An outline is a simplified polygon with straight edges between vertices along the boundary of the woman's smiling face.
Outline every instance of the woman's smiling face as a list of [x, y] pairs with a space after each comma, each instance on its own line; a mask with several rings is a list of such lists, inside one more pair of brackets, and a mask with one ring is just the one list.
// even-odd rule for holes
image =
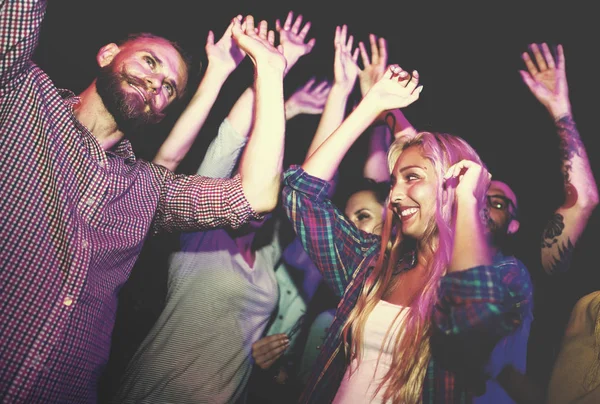
[[435, 213], [438, 184], [438, 179], [433, 166], [429, 159], [423, 157], [419, 146], [412, 146], [403, 151], [396, 162], [391, 176], [392, 184], [390, 195], [390, 201], [394, 212], [402, 222], [401, 230], [404, 235], [419, 240], [423, 237]]

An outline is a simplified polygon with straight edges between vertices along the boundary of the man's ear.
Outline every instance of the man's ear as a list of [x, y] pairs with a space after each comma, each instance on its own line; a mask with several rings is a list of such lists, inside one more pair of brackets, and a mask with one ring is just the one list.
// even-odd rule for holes
[[100, 67], [104, 67], [111, 63], [114, 58], [120, 51], [120, 49], [118, 45], [114, 43], [109, 43], [101, 48], [98, 52], [96, 58], [97, 58], [97, 62]]
[[513, 218], [509, 224], [507, 232], [509, 235], [514, 234], [518, 231], [520, 226], [520, 222], [518, 220], [514, 219]]

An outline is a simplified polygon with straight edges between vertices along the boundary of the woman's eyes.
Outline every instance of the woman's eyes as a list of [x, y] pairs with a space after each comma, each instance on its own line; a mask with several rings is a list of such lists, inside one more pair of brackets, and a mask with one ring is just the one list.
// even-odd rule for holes
[[365, 213], [361, 213], [357, 215], [357, 219], [358, 221], [362, 221], [370, 218], [371, 216], [369, 214]]

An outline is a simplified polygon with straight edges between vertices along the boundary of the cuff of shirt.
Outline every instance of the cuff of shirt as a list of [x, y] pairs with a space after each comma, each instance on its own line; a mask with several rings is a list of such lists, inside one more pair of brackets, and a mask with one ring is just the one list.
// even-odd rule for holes
[[531, 285], [526, 269], [512, 260], [508, 260], [492, 265], [485, 265], [474, 267], [465, 271], [449, 273], [441, 279], [439, 298], [434, 317], [437, 324], [445, 333], [458, 333], [463, 329], [469, 328], [478, 324], [488, 323], [492, 318], [502, 318], [497, 327], [510, 328], [511, 324], [520, 319], [531, 307], [532, 302]]
[[237, 207], [236, 212], [239, 219], [238, 223], [232, 224], [232, 227], [236, 228], [245, 223], [251, 220], [263, 220], [265, 216], [256, 212], [247, 200], [243, 190], [241, 178], [241, 174], [237, 173], [232, 179], [230, 192], [226, 192], [231, 198], [230, 200], [231, 206]]
[[329, 189], [331, 185], [328, 181], [312, 176], [304, 171], [299, 165], [293, 165], [284, 172], [284, 185], [287, 185], [293, 189], [306, 195], [313, 200], [320, 200], [329, 199]]

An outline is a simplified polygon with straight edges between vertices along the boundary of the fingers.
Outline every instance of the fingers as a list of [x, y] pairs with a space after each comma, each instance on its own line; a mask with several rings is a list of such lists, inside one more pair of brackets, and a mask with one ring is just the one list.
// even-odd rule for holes
[[371, 59], [373, 64], [378, 64], [379, 62], [379, 50], [377, 46], [377, 43], [376, 38], [374, 34], [369, 34], [369, 38], [371, 49]]
[[416, 91], [422, 91], [422, 86], [419, 86], [419, 74], [417, 70], [413, 70], [412, 74], [410, 74], [406, 71], [401, 68], [398, 64], [393, 64], [388, 67], [388, 77], [391, 79], [396, 79], [403, 85], [413, 93]]
[[565, 69], [565, 58], [563, 48], [561, 44], [559, 44], [556, 49], [557, 55], [558, 68], [564, 71]]
[[254, 18], [250, 15], [249, 15], [244, 19], [245, 27], [245, 32], [248, 33], [248, 32], [253, 33], [255, 32]]
[[[533, 43], [529, 45], [529, 52], [522, 52], [522, 58], [529, 73], [532, 79], [538, 74], [545, 71], [545, 70], [558, 68], [560, 70], [564, 70], [565, 60], [562, 45], [557, 45], [556, 50], [556, 59], [553, 55], [548, 44], [544, 42], [540, 45]], [[523, 73], [520, 74], [524, 77]]]
[[524, 62], [528, 72], [532, 76], [538, 73], [538, 70], [536, 66], [533, 62], [528, 52], [523, 52], [522, 55], [522, 59]]
[[[206, 46], [210, 46], [214, 45], [214, 32], [211, 30], [209, 30], [207, 37]], [[228, 30], [231, 30], [231, 28], [233, 24], [233, 22], [229, 24]]]
[[318, 92], [322, 93], [324, 92], [328, 92], [330, 87], [330, 83], [327, 81], [322, 81], [314, 90], [314, 92]]
[[286, 20], [284, 23], [283, 29], [285, 30], [289, 30], [291, 27], [293, 17], [293, 13], [294, 12], [290, 11], [287, 16]]
[[311, 77], [305, 84], [303, 87], [304, 90], [309, 91], [312, 87], [314, 84], [316, 80], [315, 77]]
[[543, 43], [542, 46], [542, 52], [546, 62], [548, 68], [554, 68], [555, 66], [554, 58], [551, 52], [547, 43]]
[[450, 166], [447, 171], [444, 175], [444, 180], [448, 180], [450, 178], [454, 177], [458, 177], [462, 172], [466, 171], [466, 169], [469, 165], [470, 161], [466, 160], [462, 160]]
[[228, 26], [223, 35], [223, 38], [228, 37], [229, 37], [232, 35], [232, 31], [233, 27], [236, 22], [241, 24], [243, 18], [241, 14], [238, 14], [238, 15], [234, 17]]
[[269, 30], [267, 34], [267, 39], [270, 45], [274, 45], [275, 39], [275, 32], [273, 30]]
[[264, 20], [263, 20], [259, 22], [258, 31], [258, 35], [262, 38], [267, 39], [268, 31], [268, 25], [266, 21]]
[[291, 30], [294, 34], [298, 34], [302, 21], [303, 18], [302, 15], [298, 15], [296, 19], [291, 28]]
[[252, 355], [257, 365], [263, 369], [268, 369], [284, 352], [289, 346], [289, 340], [286, 334], [276, 334], [262, 338], [252, 345]]
[[457, 187], [462, 181], [465, 176], [466, 176], [477, 181], [482, 181], [489, 182], [492, 176], [485, 167], [471, 160], [462, 160], [450, 166], [443, 178], [443, 183], [444, 187]]
[[388, 78], [390, 79], [399, 77], [403, 72], [405, 77], [407, 73], [402, 70], [398, 64], [393, 64], [388, 67], [388, 68], [387, 72], [389, 77]]
[[387, 49], [387, 42], [385, 38], [379, 38], [378, 42], [379, 44], [379, 59], [380, 57], [379, 63], [383, 64], [385, 66], [387, 63], [388, 58]]
[[308, 52], [311, 52], [314, 47], [314, 46], [316, 42], [316, 38], [311, 38], [307, 43], [306, 45], [308, 49]]
[[543, 56], [537, 44], [534, 43], [530, 45], [530, 48], [532, 52], [539, 71], [543, 71], [547, 70], [548, 67], [546, 61]]
[[353, 35], [350, 35], [348, 38], [348, 40], [345, 47], [346, 51], [350, 52], [352, 50], [354, 39]]
[[298, 34], [300, 38], [304, 39], [308, 33], [311, 27], [311, 22], [307, 22], [299, 33], [300, 34]]
[[371, 64], [369, 58], [366, 48], [363, 42], [361, 40], [358, 45], [358, 49], [359, 48], [362, 61], [363, 65], [365, 68]]
[[456, 188], [462, 180], [465, 173], [471, 165], [476, 163], [466, 160], [462, 160], [449, 167], [443, 178], [443, 184], [444, 188]]
[[406, 87], [407, 89], [411, 90], [411, 93], [413, 93], [417, 87], [419, 82], [419, 75], [417, 71], [413, 70], [410, 80], [407, 80]]
[[342, 25], [340, 33], [340, 44], [343, 46], [345, 46], [347, 35], [347, 25], [343, 24], [345, 25]]
[[519, 72], [523, 81], [532, 92], [535, 84], [534, 80], [533, 80], [531, 75], [529, 73], [522, 70], [519, 71]]

